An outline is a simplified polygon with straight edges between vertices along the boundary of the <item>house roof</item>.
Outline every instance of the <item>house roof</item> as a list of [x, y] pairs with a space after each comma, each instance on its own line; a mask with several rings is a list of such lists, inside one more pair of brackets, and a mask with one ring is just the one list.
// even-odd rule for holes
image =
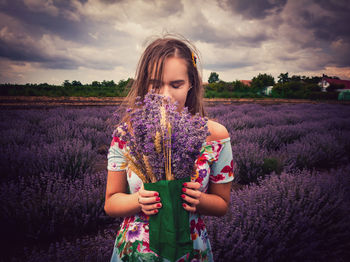
[[239, 81], [248, 86], [250, 86], [252, 81], [253, 80], [239, 80]]
[[345, 86], [344, 89], [350, 89], [350, 81], [348, 80], [341, 80], [339, 79], [325, 78], [326, 77], [322, 78], [322, 80], [328, 82], [330, 84], [343, 85]]

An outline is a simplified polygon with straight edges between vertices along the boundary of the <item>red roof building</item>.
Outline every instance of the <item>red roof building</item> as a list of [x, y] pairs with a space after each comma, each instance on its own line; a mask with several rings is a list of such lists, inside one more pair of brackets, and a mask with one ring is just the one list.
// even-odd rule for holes
[[339, 85], [343, 85], [344, 87], [344, 89], [350, 89], [350, 82], [349, 80], [345, 80], [335, 79], [323, 77], [322, 79], [321, 86], [324, 92], [326, 91], [326, 88], [332, 84]]
[[252, 81], [253, 80], [239, 80], [239, 81], [248, 86], [250, 86]]

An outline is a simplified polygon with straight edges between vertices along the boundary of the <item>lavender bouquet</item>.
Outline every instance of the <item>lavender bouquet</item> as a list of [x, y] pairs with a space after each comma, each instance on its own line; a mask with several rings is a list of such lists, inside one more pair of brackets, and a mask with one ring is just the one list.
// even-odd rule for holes
[[121, 129], [123, 132], [116, 130], [117, 134], [123, 141], [127, 141], [128, 151], [125, 155], [128, 167], [145, 183], [154, 182], [162, 180], [171, 180], [184, 178], [191, 175], [195, 170], [194, 162], [199, 155], [202, 144], [205, 140], [209, 133], [207, 126], [207, 118], [203, 118], [197, 114], [194, 116], [189, 113], [186, 107], [181, 112], [177, 112], [177, 103], [171, 103], [169, 99], [157, 94], [150, 92], [144, 97], [143, 103], [138, 96], [136, 104], [137, 108], [133, 110], [129, 108], [127, 111], [130, 115], [129, 125], [126, 123], [122, 124]]
[[124, 123], [121, 127], [122, 132], [116, 131], [118, 136], [127, 143], [128, 149], [125, 155], [128, 167], [143, 181], [145, 189], [157, 191], [162, 199], [162, 207], [156, 215], [150, 216], [149, 221], [149, 231], [150, 249], [168, 260], [173, 261], [188, 253], [193, 256], [193, 243], [190, 237], [189, 214], [182, 207], [181, 191], [183, 182], [191, 181], [190, 177], [195, 171], [195, 160], [199, 156], [201, 147], [209, 133], [207, 125], [207, 119], [198, 115], [192, 116], [185, 107], [181, 112], [176, 111], [177, 105], [170, 102], [170, 100], [150, 91], [145, 97], [143, 101], [138, 97], [135, 110], [127, 109], [130, 115], [129, 124]]

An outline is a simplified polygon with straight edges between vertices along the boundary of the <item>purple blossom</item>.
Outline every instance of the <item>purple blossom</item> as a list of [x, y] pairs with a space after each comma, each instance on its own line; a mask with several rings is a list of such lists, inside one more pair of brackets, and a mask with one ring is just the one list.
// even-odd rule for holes
[[[197, 114], [193, 116], [189, 113], [187, 108], [183, 108], [182, 112], [177, 112], [177, 103], [172, 103], [167, 99], [160, 95], [150, 92], [145, 97], [142, 103], [138, 98], [137, 108], [128, 111], [130, 114], [131, 131], [129, 131], [126, 123], [122, 123], [123, 134], [117, 131], [114, 134], [120, 136], [122, 140], [126, 141], [131, 155], [135, 157], [138, 164], [141, 168], [142, 174], [147, 174], [146, 168], [141, 155], [147, 156], [153, 172], [157, 176], [157, 180], [165, 179], [165, 167], [166, 159], [164, 152], [164, 146], [166, 151], [169, 147], [171, 151], [171, 169], [172, 173], [177, 179], [189, 176], [194, 172], [194, 165], [195, 159], [199, 156], [201, 147], [209, 133], [207, 125], [207, 119], [201, 117]], [[162, 126], [161, 121], [162, 116], [160, 111], [163, 105], [166, 113], [166, 122], [170, 124], [171, 128], [171, 136], [169, 136], [168, 130]], [[161, 135], [162, 151], [158, 153], [155, 146], [155, 138], [158, 131]]]
[[207, 174], [207, 170], [206, 169], [203, 169], [199, 170], [199, 176], [200, 178], [204, 178]]
[[131, 226], [133, 227], [129, 230], [128, 229], [127, 236], [128, 240], [132, 242], [138, 238], [141, 233], [141, 230], [142, 224], [135, 223]]
[[349, 177], [350, 165], [344, 168], [321, 173], [313, 173], [306, 171], [290, 174], [283, 173], [279, 176], [275, 175], [261, 181], [260, 185], [253, 185], [231, 193], [231, 204], [226, 216], [220, 218], [212, 217], [207, 218], [208, 233], [210, 237], [215, 261], [343, 261], [348, 255], [348, 233], [350, 229], [349, 214]]
[[[350, 112], [347, 105], [323, 104], [287, 104], [263, 106], [256, 104], [241, 104], [206, 108], [209, 116], [225, 126], [230, 133], [234, 160], [237, 165], [235, 169], [235, 180], [252, 184], [240, 192], [232, 192], [231, 203], [227, 215], [221, 218], [205, 218], [214, 253], [215, 261], [229, 260], [238, 261], [298, 261], [302, 260], [317, 261], [346, 261], [349, 256], [348, 248], [350, 183], [349, 167], [342, 169], [330, 169], [342, 165], [348, 165], [350, 153]], [[61, 108], [5, 109], [0, 110], [0, 122], [1, 224], [4, 261], [109, 261], [120, 220], [106, 216], [103, 209], [107, 173], [103, 164], [111, 140], [110, 136], [121, 115], [110, 114], [116, 107]], [[273, 173], [264, 173], [266, 159], [275, 159], [285, 169], [280, 176]], [[309, 171], [304, 171], [297, 175], [299, 169], [321, 168], [329, 171], [310, 176]], [[187, 138], [173, 134], [172, 139], [187, 146]], [[260, 187], [251, 183], [266, 175], [266, 182], [260, 182]], [[98, 173], [93, 170], [102, 160], [103, 171]]]

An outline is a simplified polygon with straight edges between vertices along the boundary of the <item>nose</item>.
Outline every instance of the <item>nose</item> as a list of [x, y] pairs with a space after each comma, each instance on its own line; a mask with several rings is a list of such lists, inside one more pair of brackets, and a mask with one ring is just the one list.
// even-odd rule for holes
[[170, 87], [167, 85], [165, 84], [160, 88], [159, 93], [159, 94], [165, 97], [169, 97], [170, 99], [172, 98], [171, 93]]

